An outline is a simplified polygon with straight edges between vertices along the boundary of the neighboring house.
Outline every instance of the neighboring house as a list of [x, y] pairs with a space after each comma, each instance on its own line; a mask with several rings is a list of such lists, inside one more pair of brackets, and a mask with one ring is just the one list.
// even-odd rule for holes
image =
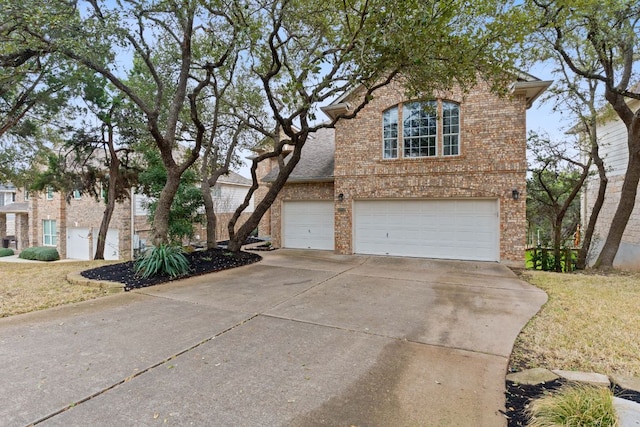
[[[487, 84], [481, 82], [467, 94], [454, 90], [426, 100], [405, 98], [405, 89], [397, 82], [381, 89], [355, 119], [339, 121], [334, 129], [321, 130], [306, 142], [299, 163], [259, 227], [259, 235], [270, 235], [275, 247], [334, 250], [337, 254], [372, 254], [468, 260], [495, 261], [522, 266], [524, 259], [526, 228], [526, 110], [551, 83], [523, 73], [513, 85], [511, 98], [501, 98], [491, 93]], [[363, 96], [363, 91], [359, 89], [323, 108], [324, 113], [332, 117], [348, 109], [353, 99]], [[277, 162], [261, 165], [260, 174], [266, 186], [275, 178]]]
[[[30, 246], [47, 246], [56, 247], [61, 258], [88, 260], [93, 258], [97, 244], [98, 233], [106, 205], [91, 196], [74, 191], [67, 200], [63, 195], [48, 188], [41, 192], [34, 193], [16, 189], [7, 185], [0, 187], [0, 195], [2, 201], [13, 202], [0, 207], [0, 239], [11, 238], [18, 251]], [[107, 235], [104, 255], [106, 260], [130, 260], [136, 249], [146, 246], [151, 228], [147, 217], [148, 211], [145, 197], [134, 193], [133, 199], [117, 203], [112, 217]], [[226, 238], [226, 221], [221, 221], [242, 202], [252, 182], [233, 172], [226, 176], [221, 177], [217, 189], [212, 190], [215, 203], [219, 208], [219, 233], [223, 233], [219, 240]], [[199, 231], [198, 239], [206, 239], [206, 227]], [[253, 212], [253, 201], [251, 201], [248, 212]], [[15, 216], [14, 224], [9, 220]]]
[[[48, 246], [57, 248], [61, 258], [82, 259], [92, 259], [97, 245], [97, 236], [105, 207], [104, 203], [96, 201], [94, 197], [73, 192], [68, 202], [60, 193], [48, 188], [41, 192], [29, 192], [23, 189], [16, 190], [16, 202], [12, 206], [16, 219], [16, 245], [18, 251], [31, 246]], [[129, 201], [117, 203], [108, 231], [104, 254], [106, 259], [114, 260], [131, 258], [131, 207]]]
[[[246, 196], [252, 184], [251, 180], [244, 177], [235, 172], [231, 171], [227, 174], [219, 177], [214, 188], [211, 189], [217, 219], [216, 234], [216, 240], [224, 240], [228, 239], [228, 234], [227, 223], [238, 206], [243, 203]], [[134, 211], [134, 219], [136, 232], [135, 241], [135, 248], [145, 247], [150, 237], [151, 225], [147, 219], [149, 211], [148, 206], [151, 200], [146, 196], [139, 194], [135, 194]], [[195, 231], [194, 240], [200, 243], [206, 242], [206, 224], [198, 224]], [[254, 210], [254, 198], [252, 197], [248, 206], [240, 217], [239, 224]]]
[[[603, 159], [607, 174], [608, 182], [605, 201], [599, 215], [594, 234], [593, 247], [591, 251], [590, 263], [594, 262], [603, 245], [609, 230], [610, 225], [619, 203], [622, 186], [624, 180], [628, 162], [627, 131], [626, 127], [616, 114], [606, 114], [598, 124], [597, 133], [599, 144], [599, 153]], [[640, 204], [637, 200], [635, 206], [623, 235], [619, 249], [614, 262], [614, 267], [623, 269], [640, 271]], [[583, 225], [588, 222], [592, 208], [597, 196], [598, 186], [598, 179], [597, 174], [588, 180], [582, 194], [581, 202], [582, 206], [581, 213]], [[629, 99], [628, 104], [633, 111], [638, 111], [640, 107], [640, 100]]]
[[10, 243], [15, 245], [15, 206], [14, 206], [16, 199], [16, 190], [14, 186], [9, 184], [0, 184], [0, 247], [8, 247]]

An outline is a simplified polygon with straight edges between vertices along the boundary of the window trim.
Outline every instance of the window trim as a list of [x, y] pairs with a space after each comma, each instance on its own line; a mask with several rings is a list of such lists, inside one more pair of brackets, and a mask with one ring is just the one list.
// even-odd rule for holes
[[[433, 159], [437, 159], [452, 158], [461, 156], [462, 149], [461, 140], [462, 116], [460, 103], [446, 98], [436, 98], [428, 100], [408, 100], [400, 102], [386, 109], [382, 113], [382, 141], [381, 154], [383, 160]], [[415, 104], [429, 104], [435, 105], [436, 134], [435, 132], [435, 152], [433, 155], [420, 156], [406, 156], [405, 137], [405, 112], [408, 106]], [[388, 113], [397, 110], [395, 126], [396, 125], [395, 151], [389, 153], [387, 142], [394, 138], [387, 135], [387, 128], [391, 125], [386, 122]], [[455, 106], [457, 111], [455, 118], [456, 124], [446, 126], [454, 127], [457, 132], [451, 132], [445, 133], [445, 121], [444, 112], [446, 106]], [[449, 144], [445, 145], [445, 141], [449, 138], [454, 138], [456, 141], [455, 145]], [[431, 135], [417, 135], [408, 137], [412, 139], [426, 137]], [[447, 154], [445, 153], [451, 150], [456, 152]], [[419, 146], [417, 150], [422, 150]]]
[[[57, 247], [57, 225], [56, 220], [46, 219], [42, 220], [42, 233], [43, 239], [42, 237], [43, 246], [52, 247]], [[47, 222], [49, 225], [49, 231], [47, 234]], [[49, 240], [49, 243], [46, 241]]]

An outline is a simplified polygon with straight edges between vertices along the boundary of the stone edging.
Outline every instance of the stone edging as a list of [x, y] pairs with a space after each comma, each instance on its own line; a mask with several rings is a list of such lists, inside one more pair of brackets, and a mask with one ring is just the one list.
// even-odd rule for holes
[[73, 284], [85, 286], [96, 287], [105, 291], [110, 294], [115, 293], [124, 292], [124, 284], [117, 282], [102, 280], [94, 280], [83, 277], [79, 272], [75, 272], [67, 274], [67, 280]]
[[[508, 374], [505, 379], [514, 383], [528, 385], [536, 385], [562, 378], [570, 382], [576, 382], [606, 387], [617, 386], [622, 389], [628, 390], [640, 393], [640, 378], [615, 375], [608, 376], [596, 373], [559, 370], [550, 370], [542, 368], [535, 368], [519, 372]], [[614, 397], [614, 405], [620, 423], [620, 427], [625, 427], [640, 426], [640, 404], [632, 401]]]

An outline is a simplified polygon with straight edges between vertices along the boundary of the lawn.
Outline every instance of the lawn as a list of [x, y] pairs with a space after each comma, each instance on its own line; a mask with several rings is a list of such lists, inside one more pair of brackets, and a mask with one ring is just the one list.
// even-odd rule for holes
[[69, 283], [66, 279], [67, 274], [71, 272], [77, 272], [107, 264], [105, 261], [87, 261], [83, 262], [39, 263], [0, 263], [0, 318], [18, 314], [96, 298], [106, 295], [105, 291], [95, 287], [82, 286]]
[[527, 270], [522, 278], [549, 293], [549, 301], [523, 330], [516, 341], [510, 363], [510, 369], [518, 371], [526, 368], [539, 367], [554, 369], [589, 371], [601, 373], [640, 376], [640, 343], [638, 328], [640, 324], [640, 311], [638, 305], [640, 298], [640, 274], [622, 273], [603, 275], [576, 273], [556, 273]]

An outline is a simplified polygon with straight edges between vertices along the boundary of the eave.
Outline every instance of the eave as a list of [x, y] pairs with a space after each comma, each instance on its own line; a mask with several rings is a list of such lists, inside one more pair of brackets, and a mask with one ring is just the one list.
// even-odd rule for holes
[[531, 107], [533, 103], [553, 82], [552, 80], [543, 81], [541, 80], [536, 80], [532, 81], [518, 81], [512, 84], [511, 91], [513, 95], [523, 95], [527, 102], [527, 110]]

